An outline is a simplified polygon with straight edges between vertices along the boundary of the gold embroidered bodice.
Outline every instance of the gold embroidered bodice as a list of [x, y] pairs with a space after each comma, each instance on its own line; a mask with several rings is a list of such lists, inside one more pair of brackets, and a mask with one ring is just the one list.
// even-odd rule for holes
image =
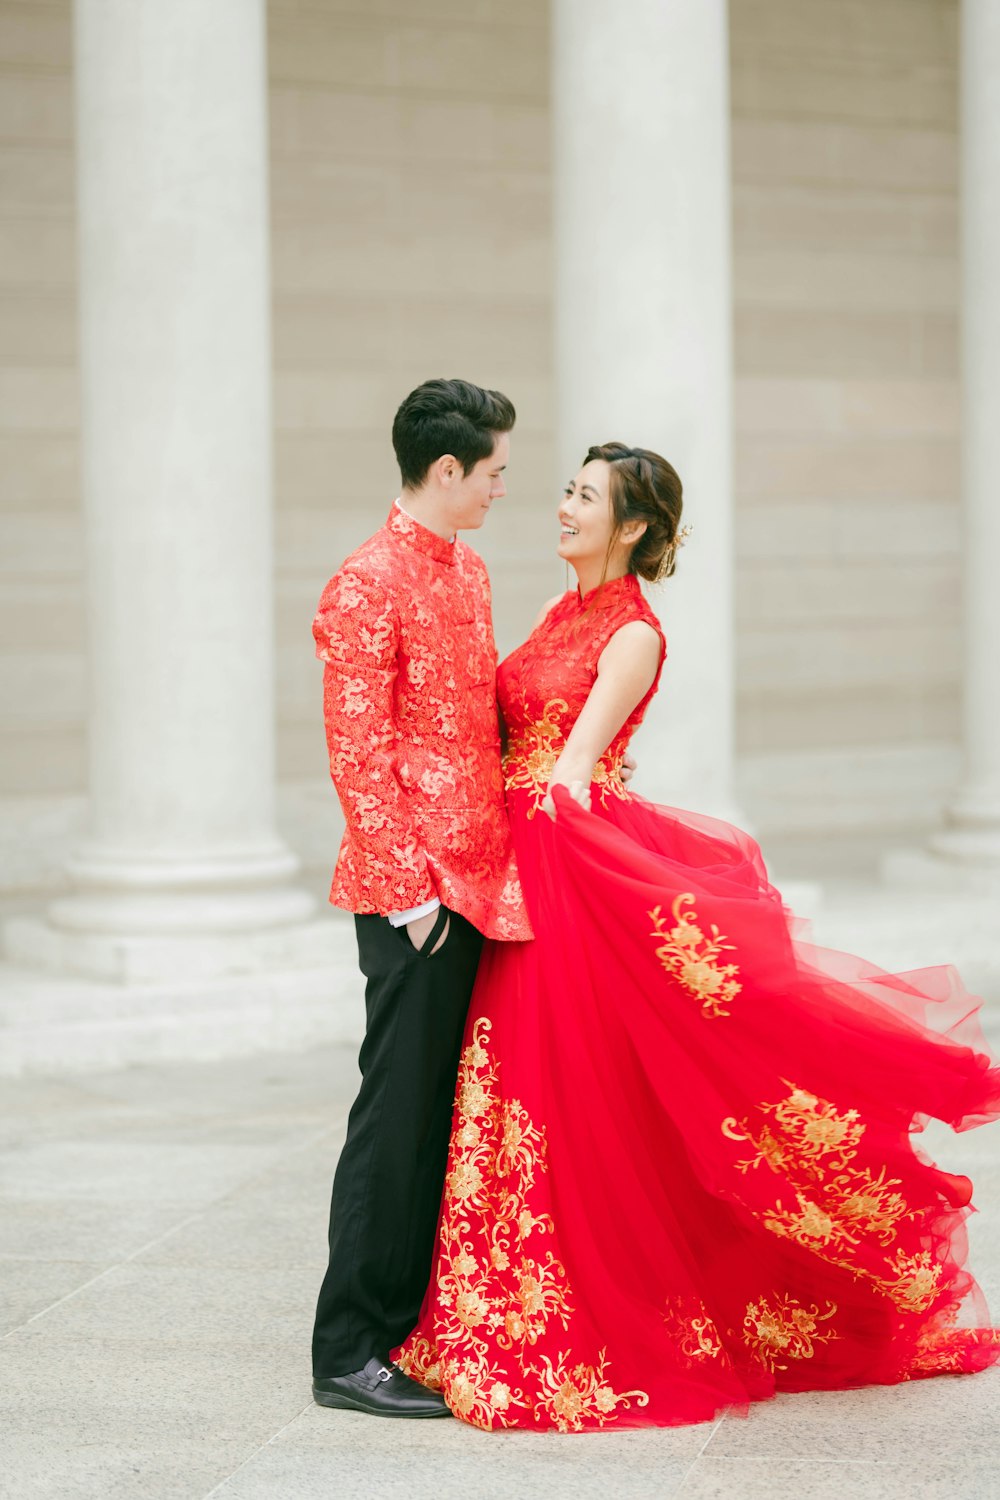
[[[506, 794], [521, 790], [529, 794], [528, 817], [533, 817], [546, 794], [552, 771], [596, 678], [599, 658], [616, 630], [636, 618], [650, 623], [663, 640], [659, 623], [632, 574], [606, 584], [581, 600], [578, 590], [566, 593], [552, 608], [528, 639], [501, 663], [498, 674], [498, 697], [507, 735], [504, 770]], [[595, 767], [591, 791], [603, 806], [609, 797], [628, 798], [619, 774], [628, 743], [657, 687], [659, 672], [649, 691], [623, 725]]]

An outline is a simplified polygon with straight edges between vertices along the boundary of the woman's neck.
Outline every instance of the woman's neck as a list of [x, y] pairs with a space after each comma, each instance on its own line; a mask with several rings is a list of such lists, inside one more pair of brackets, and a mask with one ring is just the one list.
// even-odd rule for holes
[[626, 560], [622, 559], [615, 559], [607, 565], [606, 572], [603, 560], [599, 561], [582, 560], [579, 564], [574, 561], [572, 565], [577, 576], [580, 594], [583, 598], [603, 583], [609, 583], [625, 576], [628, 570]]

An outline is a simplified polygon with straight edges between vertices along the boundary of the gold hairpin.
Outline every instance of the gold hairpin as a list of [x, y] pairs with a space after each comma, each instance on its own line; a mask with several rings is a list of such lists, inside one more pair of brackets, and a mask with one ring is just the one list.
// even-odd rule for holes
[[692, 532], [692, 526], [686, 524], [680, 528], [664, 551], [663, 557], [654, 582], [661, 582], [673, 566], [677, 550], [683, 545]]

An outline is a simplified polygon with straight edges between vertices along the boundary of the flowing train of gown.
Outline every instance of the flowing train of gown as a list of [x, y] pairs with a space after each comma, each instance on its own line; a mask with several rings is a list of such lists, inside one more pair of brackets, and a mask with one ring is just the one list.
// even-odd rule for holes
[[589, 813], [556, 789], [557, 820], [538, 812], [552, 766], [594, 680], [598, 656], [616, 628], [633, 618], [658, 626], [634, 579], [623, 578], [582, 601], [570, 592], [500, 668], [499, 695], [510, 738], [504, 771], [517, 860], [535, 941], [487, 944], [468, 1017], [433, 1272], [419, 1323], [396, 1357], [412, 1376], [443, 1391], [455, 1415], [481, 1427], [577, 1430], [695, 1422], [781, 1391], [845, 1388], [983, 1368], [1000, 1358], [1000, 1343], [964, 1257], [971, 1182], [936, 1168], [912, 1138], [930, 1116], [962, 1130], [1000, 1114], [1000, 1072], [986, 1054], [972, 999], [949, 967], [894, 974], [800, 940], [752, 838], [732, 825], [629, 795], [616, 777], [622, 754], [656, 684], [596, 767]]

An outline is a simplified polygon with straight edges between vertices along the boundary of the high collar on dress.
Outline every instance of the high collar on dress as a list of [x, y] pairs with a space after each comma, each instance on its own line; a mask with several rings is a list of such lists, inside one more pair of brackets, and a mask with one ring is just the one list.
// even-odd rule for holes
[[582, 595], [578, 586], [574, 593], [575, 600], [583, 609], [592, 610], [610, 607], [620, 602], [628, 593], [641, 594], [641, 590], [637, 576], [629, 573], [619, 578], [607, 581]]
[[438, 562], [449, 566], [454, 564], [456, 551], [455, 541], [443, 539], [403, 511], [395, 500], [386, 522], [386, 529], [406, 545]]

